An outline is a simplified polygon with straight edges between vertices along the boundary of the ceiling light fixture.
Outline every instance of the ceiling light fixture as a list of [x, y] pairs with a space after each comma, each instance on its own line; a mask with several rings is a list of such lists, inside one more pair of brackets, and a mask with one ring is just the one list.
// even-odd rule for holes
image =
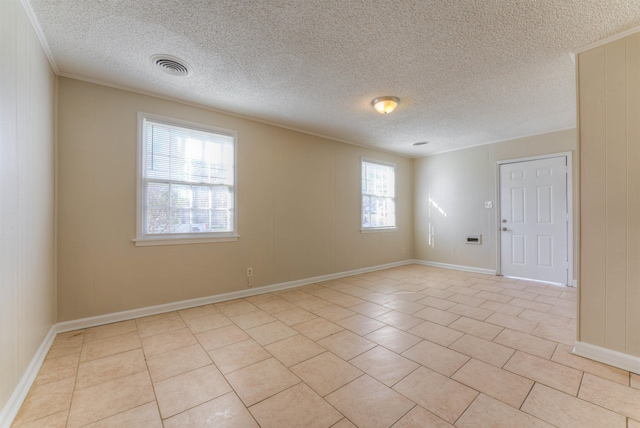
[[400, 102], [400, 98], [389, 96], [385, 96], [383, 97], [379, 97], [374, 99], [371, 103], [374, 109], [378, 112], [382, 114], [387, 114], [393, 112], [394, 110]]
[[414, 146], [418, 146], [425, 145], [429, 143], [428, 141], [425, 141], [421, 142], [416, 142], [412, 144]]

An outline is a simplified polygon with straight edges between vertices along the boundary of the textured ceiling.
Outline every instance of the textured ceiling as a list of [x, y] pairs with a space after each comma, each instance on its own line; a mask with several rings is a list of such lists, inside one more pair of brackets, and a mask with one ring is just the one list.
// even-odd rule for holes
[[[170, 0], [25, 0], [48, 45], [49, 55], [58, 74], [174, 98], [356, 144], [371, 146], [409, 156], [415, 156], [575, 127], [575, 67], [570, 53], [584, 46], [640, 26], [640, 0], [222, 0], [204, 1]], [[187, 77], [169, 76], [153, 66], [149, 57], [163, 53], [184, 59], [194, 71]], [[369, 101], [381, 95], [395, 95], [403, 100], [395, 113], [384, 116], [374, 112]], [[411, 143], [424, 141], [431, 143], [415, 148]]]

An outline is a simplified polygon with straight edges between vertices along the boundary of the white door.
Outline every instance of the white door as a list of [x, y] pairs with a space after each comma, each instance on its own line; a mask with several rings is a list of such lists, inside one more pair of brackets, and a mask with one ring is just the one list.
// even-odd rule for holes
[[566, 284], [568, 283], [568, 216], [567, 193], [567, 158], [563, 156], [552, 158], [504, 164], [500, 165], [501, 231], [501, 275]]

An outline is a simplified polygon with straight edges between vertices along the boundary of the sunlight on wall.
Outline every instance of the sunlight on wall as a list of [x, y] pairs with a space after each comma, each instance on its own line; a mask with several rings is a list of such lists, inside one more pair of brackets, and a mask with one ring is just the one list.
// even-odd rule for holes
[[[432, 222], [432, 216], [438, 213], [446, 218], [447, 214], [435, 201], [429, 193], [428, 219], [429, 217], [428, 236], [428, 244], [431, 248], [435, 248], [435, 227]], [[433, 209], [433, 215], [432, 212], [432, 207]]]

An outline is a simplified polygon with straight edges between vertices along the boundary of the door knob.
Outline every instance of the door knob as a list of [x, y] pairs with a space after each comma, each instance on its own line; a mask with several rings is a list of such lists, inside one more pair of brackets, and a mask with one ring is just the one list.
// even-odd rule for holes
[[501, 231], [502, 230], [503, 231], [507, 231], [507, 228], [506, 227], [502, 227]]

